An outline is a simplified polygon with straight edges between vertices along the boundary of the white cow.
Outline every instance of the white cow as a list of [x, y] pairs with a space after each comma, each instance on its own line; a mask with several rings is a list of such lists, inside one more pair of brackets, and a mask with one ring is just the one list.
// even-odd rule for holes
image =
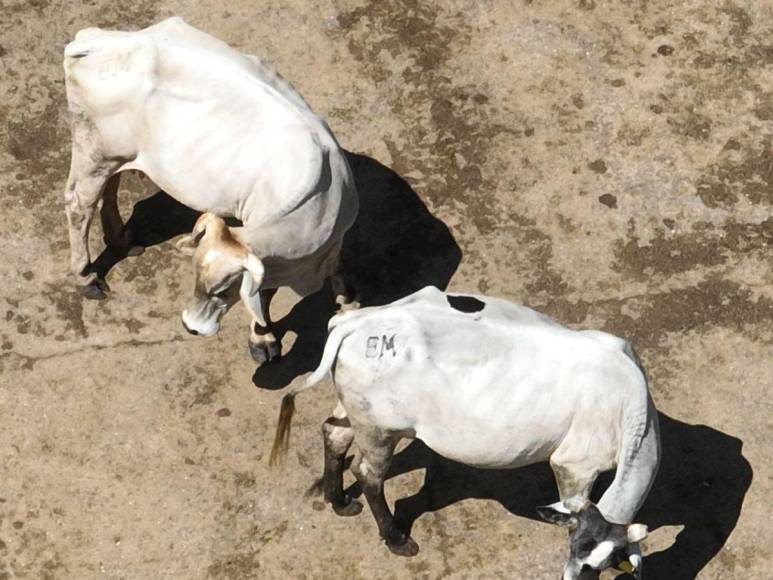
[[[337, 272], [342, 237], [357, 216], [357, 192], [346, 158], [326, 123], [315, 114], [291, 85], [252, 56], [243, 54], [175, 17], [137, 32], [107, 31], [91, 28], [80, 31], [64, 51], [64, 67], [72, 130], [72, 160], [65, 195], [71, 250], [71, 266], [86, 297], [103, 298], [106, 286], [92, 270], [88, 244], [89, 226], [99, 202], [107, 245], [136, 253], [130, 233], [126, 231], [115, 202], [120, 171], [139, 170], [181, 203], [205, 213], [179, 246], [195, 253], [196, 285], [194, 305], [183, 313], [183, 322], [191, 333], [208, 336], [218, 332], [220, 315], [237, 300], [235, 287], [255, 319], [249, 345], [258, 361], [280, 354], [269, 328], [268, 305], [277, 287], [288, 286], [303, 296], [320, 289], [327, 277], [334, 277], [334, 289], [348, 300], [352, 295]], [[227, 227], [222, 217], [236, 217], [244, 227]]]
[[[287, 451], [295, 394], [319, 383], [330, 373], [340, 404], [325, 425], [325, 496], [339, 515], [353, 515], [362, 507], [342, 492], [342, 466], [345, 455], [355, 436], [359, 446], [351, 467], [376, 518], [380, 534], [394, 554], [414, 555], [419, 549], [413, 540], [396, 527], [383, 495], [383, 484], [396, 443], [402, 438], [419, 438], [437, 453], [454, 461], [483, 468], [512, 468], [549, 460], [558, 485], [561, 502], [537, 509], [542, 517], [571, 528], [570, 557], [564, 569], [564, 579], [599, 577], [597, 571], [612, 566], [640, 575], [642, 561], [637, 543], [647, 535], [646, 526], [630, 523], [646, 497], [658, 469], [660, 453], [657, 413], [648, 392], [646, 378], [628, 342], [600, 331], [573, 331], [534, 311], [496, 298], [447, 294], [429, 287], [384, 307], [367, 308], [333, 317], [321, 364], [303, 385], [284, 397], [272, 455], [272, 463]], [[596, 507], [587, 500], [597, 475], [617, 466], [615, 478]]]

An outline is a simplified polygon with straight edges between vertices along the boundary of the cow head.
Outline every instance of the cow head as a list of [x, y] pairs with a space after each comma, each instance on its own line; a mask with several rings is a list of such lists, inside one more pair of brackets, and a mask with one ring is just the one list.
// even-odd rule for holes
[[204, 213], [197, 221], [190, 235], [183, 236], [176, 244], [178, 249], [187, 254], [193, 255], [194, 275], [195, 280], [193, 300], [188, 308], [183, 311], [182, 316], [183, 326], [193, 335], [212, 336], [218, 332], [220, 319], [241, 297], [251, 311], [253, 302], [260, 303], [256, 298], [264, 276], [264, 268], [262, 263], [245, 245], [238, 241], [223, 219], [210, 213]]
[[575, 497], [564, 501], [536, 508], [539, 514], [545, 520], [568, 528], [570, 532], [570, 557], [564, 568], [563, 580], [584, 580], [597, 579], [600, 571], [611, 567], [628, 573], [637, 578], [641, 577], [642, 561], [638, 545], [647, 535], [647, 526], [640, 524], [621, 525], [607, 521], [596, 506], [592, 502]]

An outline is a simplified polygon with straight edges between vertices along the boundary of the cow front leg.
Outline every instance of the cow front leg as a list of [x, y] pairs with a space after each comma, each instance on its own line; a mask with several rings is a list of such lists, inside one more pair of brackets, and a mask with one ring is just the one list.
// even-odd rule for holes
[[89, 231], [94, 214], [109, 176], [109, 171], [91, 171], [87, 173], [82, 173], [71, 169], [65, 192], [65, 207], [68, 224], [71, 258], [71, 269], [76, 278], [79, 293], [89, 299], [102, 299], [106, 297], [105, 292], [108, 288], [106, 282], [98, 277], [96, 273], [91, 270], [91, 259], [88, 241]]
[[550, 460], [550, 465], [556, 481], [559, 492], [559, 496], [562, 501], [574, 497], [579, 497], [583, 499], [589, 499], [593, 485], [598, 475], [599, 471], [592, 467], [585, 465], [581, 462], [571, 462], [564, 459], [554, 453]]
[[323, 485], [325, 501], [331, 504], [336, 514], [343, 516], [351, 516], [359, 514], [362, 509], [362, 504], [345, 493], [343, 487], [343, 471], [346, 454], [350, 447], [354, 437], [354, 431], [343, 407], [339, 402], [331, 417], [326, 420], [322, 426], [325, 453], [324, 460]]
[[365, 436], [358, 443], [358, 451], [355, 457], [351, 468], [361, 486], [369, 506], [378, 526], [380, 535], [392, 552], [397, 555], [410, 557], [416, 555], [419, 549], [415, 541], [396, 526], [393, 515], [386, 502], [383, 490], [383, 483], [391, 462], [395, 446], [398, 439], [376, 428], [370, 428], [365, 431]]
[[271, 328], [272, 324], [270, 316], [270, 303], [277, 291], [276, 289], [270, 289], [268, 290], [260, 290], [258, 294], [260, 303], [258, 308], [251, 308], [253, 315], [253, 321], [249, 343], [250, 354], [258, 364], [277, 359], [281, 356], [281, 343], [278, 342]]
[[120, 181], [120, 174], [116, 173], [107, 180], [102, 197], [102, 205], [100, 214], [104, 237], [106, 245], [120, 254], [125, 254], [131, 256], [136, 256], [144, 253], [144, 247], [136, 243], [132, 232], [124, 224], [118, 207], [117, 194]]

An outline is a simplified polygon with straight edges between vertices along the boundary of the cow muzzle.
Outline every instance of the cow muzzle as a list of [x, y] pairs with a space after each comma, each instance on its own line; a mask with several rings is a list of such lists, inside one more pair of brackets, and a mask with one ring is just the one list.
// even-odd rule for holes
[[182, 314], [182, 323], [187, 332], [193, 335], [207, 337], [214, 336], [219, 331], [219, 323], [210, 319], [205, 319], [203, 320], [191, 315], [187, 309]]

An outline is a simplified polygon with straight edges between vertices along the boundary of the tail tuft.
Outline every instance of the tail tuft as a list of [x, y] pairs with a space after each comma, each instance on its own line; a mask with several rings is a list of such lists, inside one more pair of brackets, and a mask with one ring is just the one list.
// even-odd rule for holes
[[291, 392], [283, 397], [281, 404], [275, 437], [269, 460], [269, 465], [273, 467], [283, 462], [288, 450], [291, 431], [291, 425], [292, 419], [295, 409], [295, 393]]

